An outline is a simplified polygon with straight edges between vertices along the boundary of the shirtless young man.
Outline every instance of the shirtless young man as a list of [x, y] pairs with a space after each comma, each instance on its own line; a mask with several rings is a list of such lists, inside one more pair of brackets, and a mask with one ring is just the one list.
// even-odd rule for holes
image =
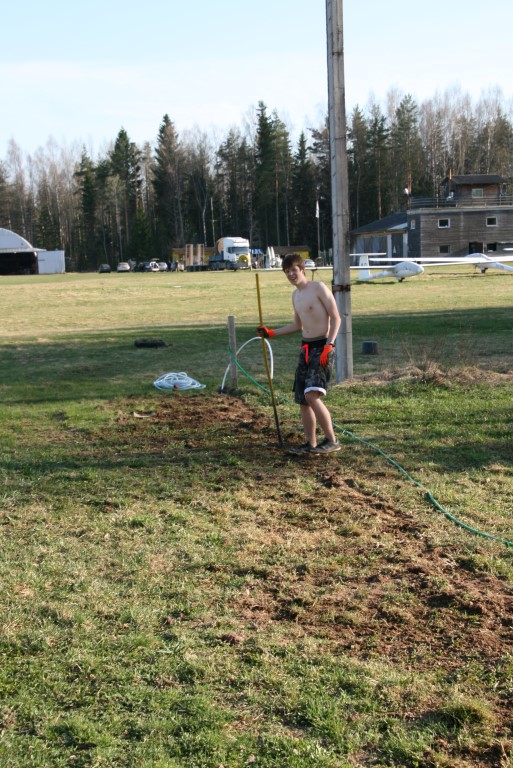
[[[322, 282], [309, 281], [306, 275], [303, 259], [299, 254], [289, 254], [283, 259], [282, 268], [289, 281], [295, 288], [292, 297], [294, 319], [292, 323], [275, 329], [259, 326], [256, 332], [262, 337], [269, 338], [301, 331], [303, 339], [294, 382], [295, 401], [300, 405], [300, 409], [305, 438], [305, 444], [292, 449], [292, 453], [309, 453], [320, 454], [338, 451], [341, 447], [335, 435], [330, 413], [321, 398], [326, 394], [331, 373], [334, 344], [341, 322], [334, 297]], [[317, 423], [324, 433], [325, 437], [321, 443], [317, 443]]]

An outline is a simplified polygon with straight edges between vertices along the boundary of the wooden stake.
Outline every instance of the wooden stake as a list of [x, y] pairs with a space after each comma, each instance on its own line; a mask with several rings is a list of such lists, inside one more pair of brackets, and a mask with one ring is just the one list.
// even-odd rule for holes
[[[236, 334], [235, 325], [235, 316], [231, 315], [228, 318], [229, 345], [233, 355], [235, 356], [237, 352]], [[238, 386], [238, 368], [233, 358], [231, 358], [230, 363], [231, 385], [232, 391], [236, 391]]]

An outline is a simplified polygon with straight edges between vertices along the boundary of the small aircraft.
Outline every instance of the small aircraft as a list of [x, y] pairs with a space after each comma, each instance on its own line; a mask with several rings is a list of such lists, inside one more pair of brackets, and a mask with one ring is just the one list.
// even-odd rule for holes
[[[513, 267], [503, 262], [513, 262], [513, 256], [498, 257], [494, 259], [482, 253], [475, 253], [456, 258], [419, 258], [411, 261], [364, 254], [360, 256], [359, 265], [350, 268], [359, 270], [358, 281], [369, 281], [377, 278], [390, 277], [394, 278], [401, 282], [407, 277], [415, 276], [423, 273], [426, 267], [443, 267], [469, 264], [478, 268], [483, 274], [489, 269], [497, 269], [513, 273]], [[377, 272], [371, 272], [372, 268], [376, 269], [382, 262], [386, 262], [390, 265]], [[369, 257], [378, 264], [369, 264]], [[390, 263], [396, 261], [396, 264], [390, 264]]]
[[513, 272], [513, 267], [503, 262], [513, 261], [513, 257], [508, 256], [495, 258], [495, 259], [482, 253], [474, 253], [463, 257], [448, 259], [419, 259], [418, 261], [427, 265], [434, 266], [440, 266], [470, 264], [478, 268], [483, 274], [490, 268]]
[[378, 272], [370, 272], [369, 256], [361, 256], [359, 262], [359, 266], [355, 267], [351, 267], [351, 269], [358, 269], [358, 281], [369, 281], [377, 278], [392, 277], [401, 282], [407, 277], [415, 276], [424, 273], [424, 268], [420, 265], [411, 261], [401, 261]]

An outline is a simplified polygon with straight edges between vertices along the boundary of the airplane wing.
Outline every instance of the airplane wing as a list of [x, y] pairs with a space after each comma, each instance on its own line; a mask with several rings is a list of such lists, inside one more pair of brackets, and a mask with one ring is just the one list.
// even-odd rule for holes
[[[367, 254], [354, 255], [359, 257], [359, 266], [350, 266], [350, 270], [358, 270], [358, 280], [363, 282], [386, 277], [392, 277], [401, 282], [406, 278], [421, 274], [429, 267], [437, 267], [458, 266], [469, 264], [477, 266], [483, 274], [488, 269], [496, 269], [513, 272], [513, 267], [509, 266], [503, 262], [513, 261], [513, 257], [498, 257], [494, 259], [480, 253], [475, 253], [467, 256], [441, 259], [435, 257], [431, 258], [427, 257], [412, 260], [392, 258], [382, 258], [381, 255]], [[381, 272], [372, 271], [380, 268]]]
[[[480, 253], [475, 253], [464, 256], [458, 257], [422, 257], [409, 259], [414, 263], [423, 264], [434, 266], [455, 265], [462, 265], [469, 264], [473, 265], [486, 264], [492, 265], [492, 264], [513, 262], [513, 256], [497, 256], [493, 258], [487, 255]], [[394, 257], [387, 258], [371, 256], [368, 261], [379, 263], [395, 263], [405, 261], [404, 257], [400, 258]]]

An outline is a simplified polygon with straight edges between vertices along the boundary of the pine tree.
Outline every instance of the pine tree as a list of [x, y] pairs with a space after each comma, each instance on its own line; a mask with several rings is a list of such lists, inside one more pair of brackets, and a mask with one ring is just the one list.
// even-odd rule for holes
[[391, 192], [389, 183], [390, 155], [390, 134], [385, 117], [377, 105], [374, 105], [371, 111], [368, 136], [369, 146], [369, 194], [366, 203], [366, 212], [361, 223], [366, 223], [383, 217], [393, 210], [390, 202]]
[[84, 149], [81, 156], [80, 163], [75, 172], [75, 177], [79, 199], [79, 219], [77, 261], [77, 267], [83, 269], [88, 265], [93, 268], [97, 268], [101, 260], [97, 251], [97, 199], [96, 178], [94, 165]]
[[153, 255], [152, 248], [153, 250], [151, 230], [145, 211], [142, 205], [138, 207], [136, 215], [132, 225], [130, 241], [128, 252], [129, 258], [137, 262], [141, 262], [150, 261]]
[[273, 147], [273, 135], [272, 122], [267, 113], [267, 106], [262, 102], [258, 103], [257, 132], [255, 146], [255, 181], [256, 185], [255, 198], [256, 221], [258, 230], [257, 237], [262, 248], [273, 242], [275, 210], [274, 204], [276, 192], [275, 175], [275, 161]]
[[316, 205], [317, 207], [316, 172], [315, 166], [309, 155], [306, 136], [303, 131], [299, 136], [298, 147], [294, 159], [294, 165], [292, 179], [291, 198], [293, 202], [292, 241], [295, 245], [308, 245], [314, 255], [318, 255]]
[[216, 152], [215, 180], [212, 198], [212, 208], [215, 218], [212, 223], [213, 231], [217, 230], [217, 237], [229, 234], [236, 234], [253, 240], [254, 196], [255, 183], [254, 156], [252, 149], [237, 129], [232, 128]]
[[127, 132], [122, 128], [118, 134], [113, 149], [110, 153], [111, 193], [111, 199], [114, 205], [117, 225], [118, 241], [118, 260], [126, 260], [130, 238], [130, 234], [134, 224], [138, 205], [141, 180], [139, 163], [140, 159], [140, 152], [135, 144], [129, 140]]
[[396, 211], [406, 207], [407, 201], [404, 190], [407, 189], [409, 194], [415, 193], [416, 195], [425, 196], [426, 190], [426, 165], [419, 130], [419, 117], [418, 106], [411, 95], [406, 95], [401, 101], [395, 112], [390, 135], [391, 149], [390, 184], [392, 209]]
[[286, 127], [275, 112], [269, 117], [264, 103], [260, 101], [258, 109], [258, 120], [255, 147], [255, 211], [260, 245], [290, 243], [289, 208], [290, 186], [292, 167], [292, 159], [289, 135]]
[[349, 199], [349, 206], [351, 222], [351, 227], [355, 228], [359, 227], [361, 222], [366, 220], [366, 213], [365, 209], [370, 201], [369, 187], [370, 167], [369, 135], [368, 124], [362, 111], [357, 105], [350, 116], [348, 135], [348, 149], [347, 153], [348, 159]]
[[171, 249], [173, 245], [181, 247], [185, 246], [185, 233], [183, 207], [183, 187], [184, 161], [183, 152], [174, 125], [167, 114], [163, 118], [159, 131], [155, 153], [155, 160], [153, 176], [153, 184], [155, 195], [155, 218], [157, 241], [160, 254], [164, 259]]
[[319, 212], [319, 231], [320, 249], [326, 254], [332, 247], [332, 217], [331, 194], [330, 149], [328, 119], [327, 116], [321, 129], [312, 129], [312, 145], [309, 150], [315, 166], [315, 182]]

